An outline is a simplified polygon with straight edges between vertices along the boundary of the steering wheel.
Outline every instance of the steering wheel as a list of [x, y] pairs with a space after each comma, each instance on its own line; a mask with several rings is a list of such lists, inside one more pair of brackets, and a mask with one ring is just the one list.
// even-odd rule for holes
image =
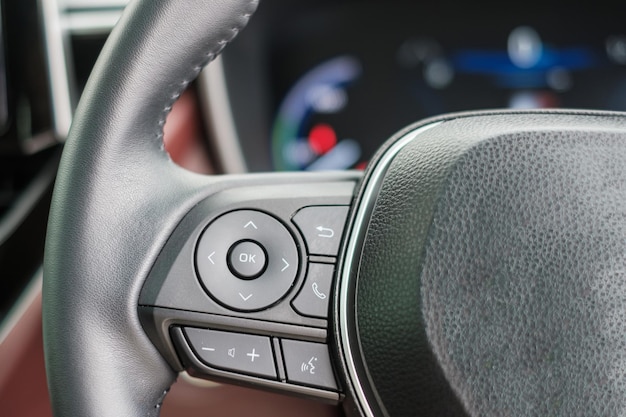
[[256, 8], [256, 0], [139, 0], [130, 4], [107, 42], [81, 99], [65, 148], [55, 188], [46, 245], [43, 305], [46, 366], [53, 409], [56, 416], [157, 416], [165, 394], [179, 372], [308, 397], [342, 406], [347, 415], [376, 416], [616, 415], [626, 409], [624, 300], [626, 296], [626, 124], [624, 114], [576, 111], [483, 112], [446, 115], [403, 128], [382, 147], [365, 172], [207, 176], [190, 173], [172, 163], [162, 148], [162, 127], [172, 103], [198, 73], [240, 31]]

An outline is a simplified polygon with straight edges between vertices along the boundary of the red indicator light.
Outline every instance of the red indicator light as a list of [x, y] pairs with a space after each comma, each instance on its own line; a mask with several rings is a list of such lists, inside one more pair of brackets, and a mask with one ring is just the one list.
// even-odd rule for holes
[[310, 148], [317, 154], [320, 155], [324, 154], [331, 150], [337, 144], [337, 137], [333, 128], [327, 124], [317, 124], [310, 131], [308, 140]]
[[368, 162], [367, 161], [363, 161], [359, 163], [354, 167], [354, 169], [363, 171], [364, 170], [365, 170], [368, 164]]

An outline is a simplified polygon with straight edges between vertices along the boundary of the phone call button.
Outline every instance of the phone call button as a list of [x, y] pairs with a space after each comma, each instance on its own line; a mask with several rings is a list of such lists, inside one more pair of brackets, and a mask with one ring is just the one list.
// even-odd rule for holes
[[298, 294], [292, 302], [293, 308], [301, 315], [327, 319], [328, 313], [328, 309], [335, 265], [327, 264], [309, 263], [307, 275], [304, 283]]

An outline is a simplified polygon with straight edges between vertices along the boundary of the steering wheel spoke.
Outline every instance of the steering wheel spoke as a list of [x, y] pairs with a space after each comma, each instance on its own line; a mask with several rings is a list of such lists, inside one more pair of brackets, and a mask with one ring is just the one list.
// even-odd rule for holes
[[339, 402], [340, 391], [329, 353], [329, 314], [339, 252], [358, 174], [349, 173], [292, 176], [266, 175], [256, 181], [250, 176], [238, 186], [232, 186], [201, 201], [184, 217], [163, 248], [144, 284], [139, 301], [139, 311], [144, 328], [175, 370], [187, 370], [193, 375], [312, 397], [333, 402]]

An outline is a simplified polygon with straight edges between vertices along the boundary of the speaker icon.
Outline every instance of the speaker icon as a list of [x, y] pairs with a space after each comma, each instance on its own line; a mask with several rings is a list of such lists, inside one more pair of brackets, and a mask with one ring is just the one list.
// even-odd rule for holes
[[230, 348], [232, 349], [228, 349], [228, 356], [232, 357], [233, 359], [235, 356], [235, 348]]

